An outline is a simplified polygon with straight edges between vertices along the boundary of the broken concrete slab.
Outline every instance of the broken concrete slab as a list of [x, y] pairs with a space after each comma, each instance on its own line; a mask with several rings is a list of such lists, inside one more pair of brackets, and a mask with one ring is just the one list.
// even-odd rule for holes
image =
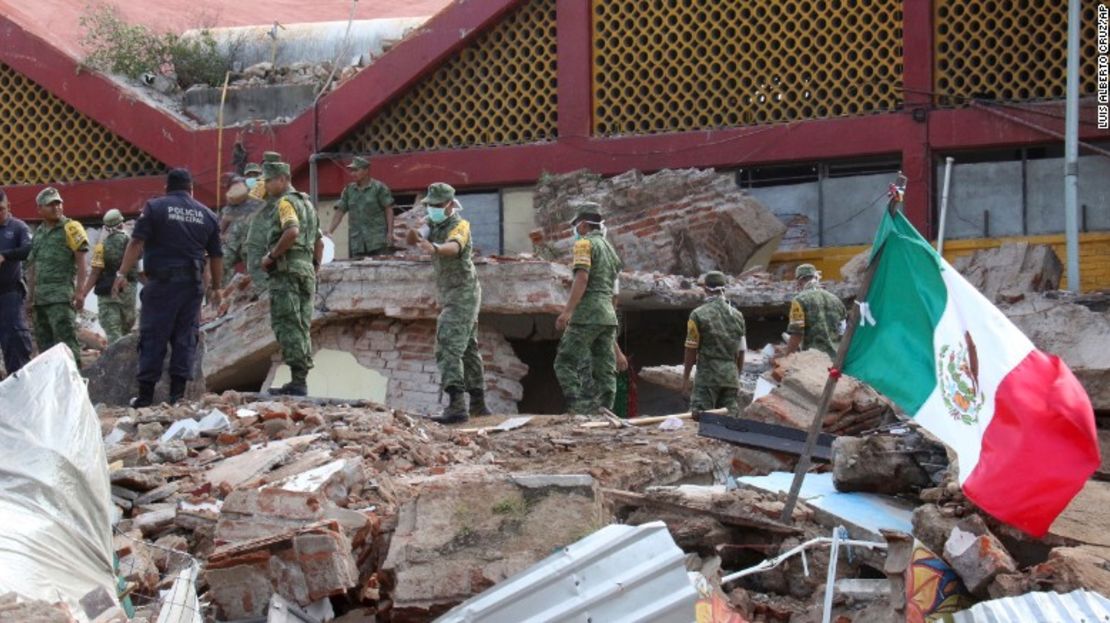
[[275, 593], [302, 606], [307, 606], [323, 598], [343, 593], [358, 584], [358, 572], [351, 554], [351, 545], [335, 521], [317, 523], [289, 532], [220, 548], [209, 557], [205, 573], [211, 597], [226, 620], [263, 616], [267, 611], [271, 595]]
[[[137, 390], [135, 380], [138, 369], [138, 333], [132, 332], [108, 346], [94, 363], [83, 370], [83, 374], [88, 380], [87, 386], [90, 401], [94, 404], [104, 404], [114, 406], [126, 406]], [[206, 356], [205, 340], [203, 338], [198, 341], [193, 369], [193, 379], [186, 386], [185, 399], [193, 401], [202, 398], [206, 390], [205, 379], [203, 373], [203, 362]], [[169, 360], [171, 353], [167, 352], [162, 380], [155, 386], [154, 403], [159, 404], [168, 401], [169, 383]]]
[[1015, 302], [1027, 294], [1058, 290], [1063, 272], [1063, 267], [1053, 248], [1048, 245], [1033, 245], [1023, 241], [1005, 243], [996, 248], [979, 250], [970, 255], [955, 259], [951, 265], [958, 271], [989, 300], [996, 303]]
[[111, 484], [120, 487], [143, 492], [155, 489], [166, 484], [166, 480], [156, 468], [123, 468], [113, 471], [109, 475]]
[[1061, 539], [1064, 543], [1078, 545], [1087, 545], [1110, 549], [1110, 531], [1106, 531], [1105, 520], [1110, 504], [1110, 482], [1089, 480], [1055, 520], [1049, 530], [1048, 538]]
[[912, 534], [930, 550], [934, 552], [943, 552], [945, 544], [959, 520], [955, 517], [944, 515], [936, 504], [925, 504], [914, 509], [912, 517]]
[[1106, 336], [1110, 334], [1110, 311], [1095, 311], [1086, 306], [1070, 302], [1065, 298], [1050, 297], [1043, 295], [1029, 295], [1017, 303], [1000, 306], [1004, 314], [1041, 350], [1059, 356], [1069, 367], [1084, 387], [1096, 411], [1110, 411], [1110, 349], [1106, 345]]
[[988, 588], [997, 575], [1017, 572], [1017, 565], [1000, 541], [990, 533], [976, 535], [957, 524], [952, 531], [944, 547], [944, 557], [960, 577], [970, 592], [980, 598], [988, 596]]
[[594, 200], [601, 204], [610, 239], [629, 270], [695, 276], [713, 269], [736, 275], [757, 266], [767, 267], [786, 229], [785, 225], [768, 209], [738, 188], [732, 175], [709, 170], [681, 169], [648, 174], [632, 171], [610, 178], [603, 178], [585, 170], [543, 177], [537, 187], [535, 197], [535, 219], [541, 229], [532, 237], [539, 255], [553, 259], [568, 258], [572, 242], [569, 224], [574, 212], [574, 201]]
[[275, 482], [272, 486], [287, 491], [308, 493], [321, 495], [335, 503], [345, 503], [349, 495], [358, 493], [364, 484], [363, 471], [363, 462], [359, 457], [333, 460], [326, 464], [289, 477], [281, 481]]
[[911, 449], [906, 449], [899, 436], [884, 434], [862, 437], [838, 436], [832, 443], [833, 482], [837, 490], [846, 492], [859, 491], [888, 494], [914, 493], [932, 484], [931, 476], [920, 466]]
[[272, 442], [254, 447], [244, 453], [223, 460], [213, 465], [211, 469], [203, 473], [203, 479], [215, 487], [225, 482], [233, 488], [256, 478], [291, 456], [294, 451], [304, 447], [321, 435], [311, 434]]
[[232, 543], [270, 537], [323, 519], [327, 501], [317, 493], [290, 491], [275, 488], [267, 488], [259, 490], [237, 490], [228, 495], [221, 508], [215, 534], [217, 542]]
[[411, 481], [411, 485], [420, 485], [415, 498], [398, 509], [398, 523], [382, 570], [392, 579], [393, 621], [425, 620], [488, 588], [547, 556], [554, 548], [567, 545], [607, 523], [597, 483], [589, 476], [547, 478], [515, 477], [494, 468], [474, 466]]

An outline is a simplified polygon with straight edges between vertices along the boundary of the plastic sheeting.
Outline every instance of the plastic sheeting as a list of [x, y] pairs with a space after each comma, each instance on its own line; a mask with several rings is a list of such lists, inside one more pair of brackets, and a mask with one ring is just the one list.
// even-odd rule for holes
[[79, 598], [100, 586], [115, 595], [110, 518], [110, 483], [98, 419], [67, 347], [58, 344], [29, 363], [18, 373], [0, 383], [0, 527], [0, 594], [10, 591], [47, 602], [66, 601], [75, 613], [80, 613]]

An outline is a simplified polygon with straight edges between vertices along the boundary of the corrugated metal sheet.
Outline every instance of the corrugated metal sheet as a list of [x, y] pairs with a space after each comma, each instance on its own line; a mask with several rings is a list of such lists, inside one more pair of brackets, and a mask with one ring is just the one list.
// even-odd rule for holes
[[1101, 623], [1110, 622], [1110, 600], [1094, 592], [1079, 590], [1064, 594], [1045, 592], [1034, 592], [1019, 596], [994, 600], [980, 603], [968, 610], [955, 614], [952, 620], [956, 623]]
[[698, 594], [684, 568], [684, 553], [676, 546], [663, 522], [653, 522], [639, 526], [612, 525], [598, 531], [462, 604], [439, 619], [436, 623], [521, 623], [560, 622], [601, 623], [690, 623], [695, 620], [695, 605]]

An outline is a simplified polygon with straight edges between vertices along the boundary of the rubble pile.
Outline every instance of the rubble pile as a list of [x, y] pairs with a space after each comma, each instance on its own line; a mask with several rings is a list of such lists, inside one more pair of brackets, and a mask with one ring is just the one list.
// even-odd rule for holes
[[569, 224], [574, 212], [574, 201], [589, 200], [601, 203], [608, 235], [628, 270], [694, 276], [714, 269], [737, 275], [754, 268], [767, 266], [787, 227], [772, 213], [737, 187], [732, 176], [711, 170], [675, 169], [647, 175], [635, 170], [610, 178], [604, 178], [585, 170], [542, 178], [535, 191], [536, 219], [541, 228], [531, 235], [539, 256], [551, 259], [568, 258], [572, 244]]

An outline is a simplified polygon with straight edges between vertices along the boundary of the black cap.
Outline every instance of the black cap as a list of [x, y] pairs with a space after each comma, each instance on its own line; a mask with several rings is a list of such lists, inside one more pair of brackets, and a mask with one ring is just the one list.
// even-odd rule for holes
[[182, 191], [187, 191], [192, 189], [192, 180], [190, 172], [186, 169], [182, 168], [175, 168], [168, 171], [166, 186], [167, 192]]

